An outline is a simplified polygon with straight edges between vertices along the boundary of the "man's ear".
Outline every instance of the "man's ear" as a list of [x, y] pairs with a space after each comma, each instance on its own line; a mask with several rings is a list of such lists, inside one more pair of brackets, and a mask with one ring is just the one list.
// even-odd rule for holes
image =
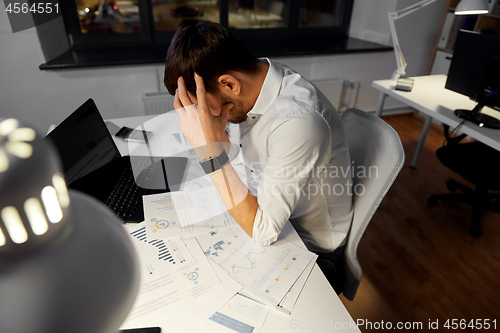
[[228, 95], [239, 96], [241, 92], [241, 81], [236, 77], [232, 75], [228, 74], [222, 74], [218, 79], [218, 81], [221, 91]]

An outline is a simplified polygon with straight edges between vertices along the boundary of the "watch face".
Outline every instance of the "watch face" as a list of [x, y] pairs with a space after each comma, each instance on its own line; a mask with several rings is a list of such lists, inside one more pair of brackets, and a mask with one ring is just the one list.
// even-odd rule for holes
[[210, 159], [200, 162], [200, 164], [206, 174], [209, 174], [220, 169], [220, 165], [218, 165], [218, 163], [215, 157], [210, 158]]
[[223, 165], [229, 161], [229, 158], [224, 149], [220, 156], [210, 158], [210, 159], [203, 161], [199, 162], [206, 174], [208, 174], [220, 170], [222, 165]]

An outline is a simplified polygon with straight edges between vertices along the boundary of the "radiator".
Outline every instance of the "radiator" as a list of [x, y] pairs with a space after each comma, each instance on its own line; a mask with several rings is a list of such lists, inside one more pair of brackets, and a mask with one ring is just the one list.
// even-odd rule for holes
[[360, 85], [359, 82], [349, 82], [348, 80], [336, 79], [329, 79], [331, 80], [312, 81], [318, 88], [328, 99], [335, 107], [340, 113], [351, 107], [356, 107], [359, 88]]
[[147, 93], [143, 94], [142, 98], [144, 106], [145, 114], [148, 115], [152, 115], [161, 114], [170, 111], [174, 110], [173, 104], [174, 100], [174, 96], [170, 95], [168, 92], [155, 92], [151, 93]]
[[336, 109], [340, 111], [342, 100], [344, 85], [344, 80], [337, 79], [339, 80], [335, 80], [313, 81], [316, 86], [328, 99], [335, 107]]

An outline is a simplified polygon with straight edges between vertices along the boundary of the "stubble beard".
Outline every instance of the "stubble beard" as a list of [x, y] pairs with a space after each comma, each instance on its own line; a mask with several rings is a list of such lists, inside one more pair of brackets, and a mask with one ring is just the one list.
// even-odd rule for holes
[[228, 118], [228, 122], [235, 124], [239, 124], [243, 122], [247, 119], [247, 111], [244, 109], [242, 101], [232, 101], [228, 99], [223, 102], [228, 103], [233, 103], [233, 107], [229, 110]]

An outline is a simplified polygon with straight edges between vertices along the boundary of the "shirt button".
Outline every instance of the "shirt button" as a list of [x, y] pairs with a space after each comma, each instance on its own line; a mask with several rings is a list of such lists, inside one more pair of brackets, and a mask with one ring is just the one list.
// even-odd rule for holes
[[241, 147], [242, 147], [242, 144], [238, 145]]
[[252, 116], [252, 119], [255, 119], [255, 116]]
[[253, 170], [249, 170], [252, 172], [253, 174]]

